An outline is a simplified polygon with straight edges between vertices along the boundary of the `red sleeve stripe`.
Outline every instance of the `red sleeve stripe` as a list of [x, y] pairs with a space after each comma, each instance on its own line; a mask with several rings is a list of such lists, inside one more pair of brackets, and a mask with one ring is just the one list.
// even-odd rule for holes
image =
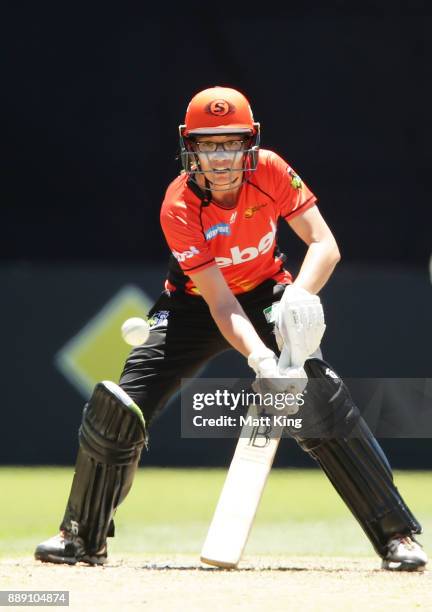
[[209, 260], [191, 268], [185, 269], [186, 268], [182, 268], [184, 272], [189, 272], [193, 270], [195, 270], [203, 266], [205, 266], [211, 263], [215, 263], [215, 262], [214, 258], [213, 258]]
[[317, 199], [316, 196], [311, 196], [310, 198], [299, 207], [293, 210], [282, 218], [286, 219], [289, 219], [294, 217], [310, 208], [317, 203]]

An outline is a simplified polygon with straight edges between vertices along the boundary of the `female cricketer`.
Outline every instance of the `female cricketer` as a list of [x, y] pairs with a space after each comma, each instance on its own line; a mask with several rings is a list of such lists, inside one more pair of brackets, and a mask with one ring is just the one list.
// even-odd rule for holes
[[[130, 352], [118, 385], [107, 380], [98, 384], [84, 409], [75, 474], [59, 534], [37, 546], [35, 557], [44, 562], [103, 564], [107, 558], [107, 536], [114, 536], [114, 513], [130, 489], [152, 419], [179, 387], [181, 378], [191, 377], [212, 357], [232, 346], [245, 357], [259, 380], [264, 378], [280, 390], [285, 386], [278, 367], [280, 340], [291, 345], [291, 377], [321, 380], [320, 393], [309, 394], [310, 408], [323, 415], [322, 435], [311, 437], [292, 432], [300, 447], [318, 463], [365, 532], [386, 570], [423, 570], [428, 558], [414, 536], [422, 529], [396, 489], [387, 459], [353, 402], [344, 383], [316, 351], [325, 326], [320, 316], [307, 320], [308, 298], [316, 296], [329, 278], [340, 258], [337, 243], [317, 206], [317, 200], [293, 168], [276, 153], [260, 148], [260, 128], [244, 95], [232, 88], [214, 87], [195, 94], [187, 109], [184, 124], [179, 127], [183, 172], [168, 186], [161, 210], [161, 226], [172, 254], [164, 291], [149, 313], [150, 333], [148, 340]], [[282, 217], [308, 247], [298, 275], [293, 279], [286, 265], [286, 257], [277, 246], [277, 222]], [[295, 331], [283, 312], [288, 304], [295, 304], [300, 320], [309, 321], [305, 334], [292, 341]], [[270, 322], [264, 311], [280, 301], [278, 320]]]

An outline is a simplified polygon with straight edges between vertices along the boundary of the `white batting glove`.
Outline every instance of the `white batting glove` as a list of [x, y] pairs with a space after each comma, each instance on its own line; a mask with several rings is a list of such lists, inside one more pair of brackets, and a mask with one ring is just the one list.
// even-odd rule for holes
[[248, 365], [255, 371], [257, 378], [267, 378], [274, 377], [274, 373], [278, 368], [278, 359], [275, 353], [271, 350], [265, 347], [265, 348], [253, 351], [248, 357]]
[[289, 345], [291, 364], [297, 366], [303, 366], [305, 360], [319, 348], [326, 327], [323, 310], [319, 297], [310, 293], [304, 289], [293, 285], [288, 285], [285, 289], [277, 310], [275, 324], [278, 343], [284, 345]]
[[304, 389], [307, 383], [307, 376], [303, 367], [293, 367], [285, 368], [282, 373], [278, 366], [278, 359], [274, 352], [266, 348], [260, 349], [251, 353], [248, 358], [248, 365], [255, 371], [257, 379], [265, 379], [267, 380], [272, 392], [284, 392], [301, 393]]

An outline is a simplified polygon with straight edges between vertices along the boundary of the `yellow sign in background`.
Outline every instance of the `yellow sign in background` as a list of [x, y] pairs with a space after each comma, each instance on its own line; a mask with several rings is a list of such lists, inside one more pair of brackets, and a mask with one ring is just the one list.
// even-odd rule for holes
[[58, 352], [55, 358], [56, 365], [66, 378], [87, 398], [91, 393], [95, 384], [102, 380], [110, 380], [118, 382], [125, 360], [131, 349], [123, 340], [121, 334], [121, 324], [130, 317], [140, 317], [145, 318], [152, 303], [151, 299], [142, 290], [135, 286], [129, 285], [122, 289]]

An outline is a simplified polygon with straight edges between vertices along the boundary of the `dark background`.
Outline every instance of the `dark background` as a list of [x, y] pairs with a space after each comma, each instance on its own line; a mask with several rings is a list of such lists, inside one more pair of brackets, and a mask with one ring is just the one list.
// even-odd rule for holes
[[10, 20], [5, 20], [6, 69], [3, 73], [7, 167], [2, 199], [6, 207], [1, 249], [6, 258], [136, 260], [161, 259], [167, 252], [158, 224], [158, 211], [167, 183], [177, 175], [177, 125], [183, 121], [188, 100], [199, 90], [217, 84], [239, 88], [250, 98], [256, 119], [262, 123], [262, 143], [287, 158], [319, 197], [322, 210], [339, 240], [344, 260], [425, 262], [431, 251], [430, 210], [428, 183], [431, 165], [430, 144], [432, 21], [427, 2], [367, 1], [357, 2], [300, 2], [296, 8], [251, 10], [247, 5], [182, 4], [178, 9], [138, 7], [129, 11], [119, 6], [79, 10], [71, 4], [18, 3], [9, 7]]
[[[244, 4], [183, 3], [176, 8], [120, 5], [81, 8], [72, 4], [9, 3], [4, 15], [2, 41], [5, 49], [2, 76], [4, 164], [1, 188], [2, 218], [1, 254], [5, 276], [23, 290], [9, 292], [16, 302], [3, 299], [3, 314], [14, 332], [14, 362], [8, 361], [6, 402], [16, 406], [17, 387], [24, 396], [32, 373], [28, 365], [28, 347], [12, 317], [16, 311], [32, 318], [35, 304], [50, 299], [45, 279], [55, 273], [67, 283], [66, 268], [84, 272], [92, 266], [121, 269], [126, 282], [142, 266], [143, 275], [159, 270], [161, 287], [168, 250], [159, 227], [159, 208], [166, 186], [177, 175], [177, 125], [182, 122], [188, 101], [197, 91], [216, 84], [238, 88], [250, 99], [256, 120], [262, 123], [262, 144], [287, 158], [318, 197], [321, 210], [339, 241], [343, 259], [328, 290], [327, 313], [333, 327], [330, 354], [344, 374], [403, 376], [408, 363], [407, 376], [430, 376], [430, 321], [432, 288], [428, 284], [428, 261], [432, 250], [430, 188], [432, 17], [428, 3], [412, 1], [302, 2], [296, 6], [251, 8]], [[22, 461], [72, 462], [79, 415], [68, 413], [70, 428], [57, 454], [35, 453], [20, 455]], [[73, 275], [74, 301], [90, 311], [109, 296], [106, 282], [93, 276], [94, 295], [80, 295], [77, 277]], [[58, 432], [58, 424], [47, 418], [54, 404], [39, 397], [28, 410], [47, 431]], [[295, 271], [304, 248], [286, 228], [282, 230], [282, 244]], [[386, 343], [378, 336], [371, 296], [381, 293], [377, 305]], [[21, 462], [11, 447], [4, 449], [3, 462]], [[14, 276], [16, 270], [26, 270], [31, 280], [23, 284]], [[166, 461], [183, 463], [186, 442], [182, 450]], [[70, 296], [67, 303], [72, 321], [76, 309]], [[393, 452], [396, 463], [404, 452], [401, 445]], [[64, 402], [70, 391], [63, 380]], [[406, 279], [414, 279], [407, 295]], [[62, 309], [63, 324], [69, 320]], [[70, 398], [78, 407], [80, 398]]]

